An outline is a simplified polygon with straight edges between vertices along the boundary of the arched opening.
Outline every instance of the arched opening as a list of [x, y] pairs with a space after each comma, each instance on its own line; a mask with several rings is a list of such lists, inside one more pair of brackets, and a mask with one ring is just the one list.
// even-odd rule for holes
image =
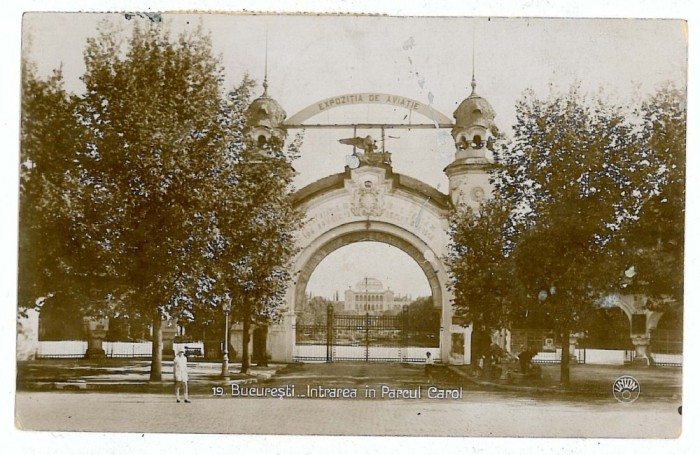
[[651, 331], [650, 349], [653, 354], [681, 354], [683, 351], [683, 313], [682, 308], [674, 308], [664, 313], [661, 317], [655, 329]]
[[295, 361], [327, 361], [350, 360], [356, 361], [423, 362], [428, 351], [435, 359], [440, 359], [444, 290], [434, 266], [430, 260], [434, 258], [405, 239], [383, 232], [365, 230], [334, 237], [320, 245], [301, 268], [295, 291]]
[[[335, 303], [337, 311], [354, 312], [369, 310], [385, 313], [395, 313], [402, 310], [403, 305], [407, 305], [420, 298], [428, 298], [432, 301], [432, 295], [429, 283], [423, 271], [411, 257], [397, 247], [382, 242], [370, 241], [362, 241], [343, 246], [329, 254], [321, 261], [312, 273], [307, 284], [306, 295], [306, 303], [313, 299], [318, 302]], [[296, 308], [297, 314], [304, 314], [304, 309]], [[346, 291], [350, 299], [346, 299]], [[373, 308], [365, 308], [369, 304]]]
[[592, 349], [617, 350], [629, 350], [634, 349], [630, 336], [630, 319], [621, 307], [613, 306], [615, 307], [605, 307], [599, 308], [592, 312], [585, 320], [585, 337], [581, 341], [581, 347]]

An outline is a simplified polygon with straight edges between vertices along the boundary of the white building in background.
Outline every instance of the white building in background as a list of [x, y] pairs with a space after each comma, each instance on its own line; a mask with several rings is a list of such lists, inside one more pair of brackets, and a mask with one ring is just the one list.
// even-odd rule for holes
[[409, 297], [405, 296], [396, 296], [394, 292], [390, 289], [385, 290], [382, 282], [375, 278], [367, 277], [357, 282], [354, 287], [345, 290], [344, 312], [354, 312], [358, 314], [363, 314], [367, 313], [375, 315], [379, 314], [383, 314], [387, 312], [394, 313], [401, 311], [403, 306], [410, 303]]

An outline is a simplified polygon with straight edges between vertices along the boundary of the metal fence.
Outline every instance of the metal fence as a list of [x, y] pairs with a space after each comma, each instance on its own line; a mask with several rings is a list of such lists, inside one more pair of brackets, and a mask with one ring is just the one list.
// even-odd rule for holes
[[[35, 358], [82, 358], [84, 357], [88, 347], [87, 341], [73, 340], [75, 341], [40, 341]], [[152, 342], [148, 341], [140, 342], [103, 342], [103, 347], [106, 357], [111, 358], [150, 358], [152, 354]], [[177, 351], [181, 349], [187, 352], [191, 355], [196, 352], [204, 353], [204, 346], [202, 342], [192, 342], [190, 343], [174, 343], [174, 350]]]
[[[531, 362], [534, 364], [560, 364], [562, 352], [560, 348], [555, 351], [540, 352], [534, 357], [533, 357]], [[586, 350], [576, 348], [570, 358], [570, 363], [577, 364], [586, 364]]]
[[40, 341], [39, 344], [36, 355], [37, 358], [80, 358], [84, 357], [88, 347], [87, 341], [73, 340], [75, 341]]
[[390, 362], [425, 362], [429, 351], [434, 362], [440, 362], [439, 353], [440, 327], [439, 318], [426, 321], [411, 318], [407, 308], [397, 315], [345, 314], [335, 314], [333, 307], [328, 306], [325, 324], [299, 324], [295, 326], [296, 339], [294, 354], [294, 361], [329, 362], [337, 361]]
[[[652, 353], [651, 353], [650, 356], [650, 364], [658, 366], [683, 367], [683, 354]], [[629, 350], [625, 352], [625, 364], [633, 363], [636, 358], [636, 352], [633, 350]]]

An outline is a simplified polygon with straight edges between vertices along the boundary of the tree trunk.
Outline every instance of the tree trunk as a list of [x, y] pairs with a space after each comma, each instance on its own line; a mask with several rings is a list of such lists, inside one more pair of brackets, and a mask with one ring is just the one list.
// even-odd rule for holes
[[562, 339], [561, 343], [562, 347], [562, 352], [560, 366], [560, 385], [567, 387], [570, 385], [570, 363], [569, 340], [569, 329], [565, 328], [562, 332]]
[[258, 362], [258, 366], [268, 367], [267, 346], [268, 328], [268, 324], [266, 323], [260, 326], [261, 330], [261, 334], [260, 339], [261, 344], [260, 357]]
[[248, 373], [250, 366], [250, 355], [249, 351], [250, 337], [250, 316], [246, 311], [243, 318], [242, 351], [241, 355], [242, 359], [241, 373], [244, 374]]
[[162, 381], [162, 319], [160, 314], [156, 310], [153, 320], [152, 352], [150, 377], [150, 381]]

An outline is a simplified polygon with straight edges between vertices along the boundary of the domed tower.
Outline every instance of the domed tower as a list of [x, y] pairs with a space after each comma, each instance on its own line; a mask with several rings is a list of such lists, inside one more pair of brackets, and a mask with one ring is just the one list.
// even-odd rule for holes
[[496, 115], [491, 105], [487, 100], [476, 93], [476, 81], [472, 75], [472, 91], [469, 97], [462, 101], [454, 113], [455, 124], [451, 132], [455, 142], [456, 149], [455, 160], [444, 169], [450, 183], [449, 194], [453, 203], [457, 206], [463, 204], [477, 207], [483, 200], [491, 196], [491, 186], [489, 180], [491, 161], [486, 155], [486, 151], [493, 148], [495, 127], [494, 119]]
[[286, 118], [286, 113], [279, 103], [268, 95], [268, 90], [267, 75], [263, 82], [264, 91], [261, 97], [254, 100], [249, 107], [246, 113], [247, 120], [246, 129], [246, 134], [258, 147], [262, 148], [268, 145], [272, 145], [280, 147], [284, 144], [287, 132], [283, 122]]

